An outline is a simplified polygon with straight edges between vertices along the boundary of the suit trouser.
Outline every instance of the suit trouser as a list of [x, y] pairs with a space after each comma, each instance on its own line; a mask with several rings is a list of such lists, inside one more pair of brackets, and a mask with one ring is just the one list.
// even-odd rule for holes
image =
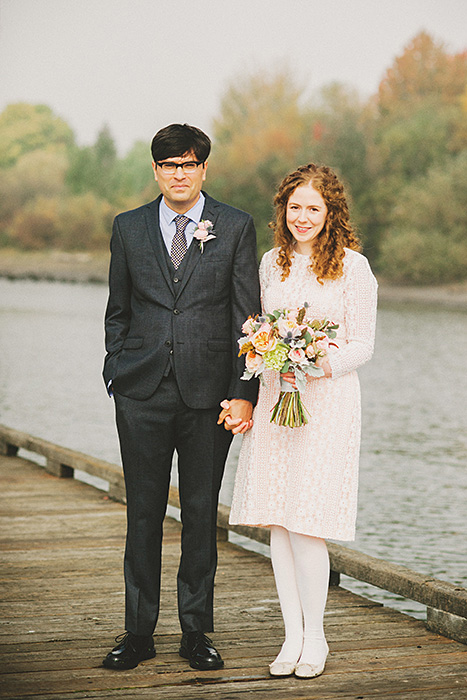
[[166, 510], [173, 454], [176, 449], [178, 456], [178, 473], [182, 523], [181, 556], [177, 579], [179, 617], [182, 630], [210, 632], [213, 628], [213, 597], [214, 579], [217, 563], [216, 528], [218, 496], [227, 455], [232, 437], [230, 433], [216, 423], [220, 408], [192, 409], [184, 405], [174, 376], [171, 372], [168, 377], [164, 377], [156, 392], [147, 400], [139, 401], [115, 393], [116, 415], [127, 495], [127, 536], [124, 565], [126, 594], [125, 630], [141, 635], [149, 635], [153, 633], [159, 614], [163, 523]]

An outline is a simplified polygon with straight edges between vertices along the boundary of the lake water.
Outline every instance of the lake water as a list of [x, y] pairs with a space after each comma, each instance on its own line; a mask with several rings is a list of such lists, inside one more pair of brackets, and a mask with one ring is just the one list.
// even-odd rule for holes
[[[376, 349], [372, 361], [359, 370], [362, 387], [363, 423], [359, 511], [357, 540], [350, 545], [364, 552], [462, 586], [467, 586], [467, 523], [466, 514], [467, 480], [467, 313], [402, 304], [379, 306]], [[104, 286], [0, 279], [0, 423], [115, 463], [120, 463], [112, 400], [108, 399], [101, 378], [103, 353], [103, 317], [107, 293]], [[421, 617], [421, 606], [343, 577], [343, 585]], [[234, 441], [220, 499], [229, 505], [239, 441]]]

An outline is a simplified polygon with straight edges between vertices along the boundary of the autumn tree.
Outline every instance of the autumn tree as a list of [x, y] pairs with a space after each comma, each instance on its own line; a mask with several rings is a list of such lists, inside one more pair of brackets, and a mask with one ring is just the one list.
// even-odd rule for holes
[[437, 43], [427, 34], [423, 32], [414, 38], [385, 74], [373, 103], [374, 109], [368, 132], [368, 161], [374, 182], [368, 202], [370, 236], [378, 252], [383, 244], [387, 253], [388, 247], [385, 243], [387, 237], [393, 235], [393, 213], [406, 189], [415, 185], [434, 167], [443, 165], [448, 168], [452, 158], [462, 153], [467, 146], [467, 100], [463, 101], [467, 82], [467, 53], [449, 54], [442, 43]]
[[437, 42], [427, 33], [421, 32], [409, 43], [402, 55], [396, 58], [393, 64], [387, 71], [379, 87], [377, 101], [379, 111], [382, 117], [394, 117], [398, 119], [403, 115], [417, 110], [428, 99], [435, 98], [440, 105], [457, 105], [461, 95], [465, 92], [467, 80], [467, 52], [450, 55], [442, 42]]
[[272, 201], [277, 186], [284, 175], [299, 164], [299, 155], [303, 150], [307, 123], [304, 119], [304, 108], [301, 103], [303, 90], [295, 84], [288, 72], [284, 71], [272, 76], [262, 73], [233, 82], [226, 92], [221, 102], [220, 116], [214, 121], [214, 146], [210, 166], [209, 190], [217, 197], [247, 211], [253, 215], [257, 227], [260, 253], [270, 247], [271, 239], [268, 224], [272, 216]]

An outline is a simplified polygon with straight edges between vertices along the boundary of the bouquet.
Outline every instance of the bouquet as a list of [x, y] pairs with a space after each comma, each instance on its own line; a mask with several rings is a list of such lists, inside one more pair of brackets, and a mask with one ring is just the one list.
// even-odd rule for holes
[[297, 389], [281, 378], [281, 391], [277, 402], [272, 410], [271, 422], [292, 428], [301, 426], [309, 422], [305, 414], [306, 408], [301, 402], [300, 392], [306, 389], [306, 375], [317, 377], [323, 376], [324, 372], [319, 363], [326, 355], [330, 345], [338, 346], [330, 341], [336, 337], [336, 331], [339, 326], [326, 319], [322, 320], [308, 318], [308, 304], [304, 303], [303, 307], [296, 309], [280, 309], [267, 314], [249, 317], [242, 326], [244, 336], [238, 340], [239, 348], [239, 355], [246, 354], [246, 366], [242, 379], [247, 380], [257, 376], [264, 383], [263, 371], [267, 369], [283, 373], [294, 371]]

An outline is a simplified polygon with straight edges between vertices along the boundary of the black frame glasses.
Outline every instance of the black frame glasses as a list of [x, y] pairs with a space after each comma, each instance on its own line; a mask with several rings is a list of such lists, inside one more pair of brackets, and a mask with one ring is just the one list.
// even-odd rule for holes
[[185, 174], [189, 174], [195, 172], [198, 166], [204, 164], [205, 161], [189, 161], [182, 163], [177, 163], [173, 161], [165, 161], [163, 162], [156, 162], [156, 166], [160, 167], [163, 173], [170, 174], [175, 174], [178, 168], [181, 168]]

